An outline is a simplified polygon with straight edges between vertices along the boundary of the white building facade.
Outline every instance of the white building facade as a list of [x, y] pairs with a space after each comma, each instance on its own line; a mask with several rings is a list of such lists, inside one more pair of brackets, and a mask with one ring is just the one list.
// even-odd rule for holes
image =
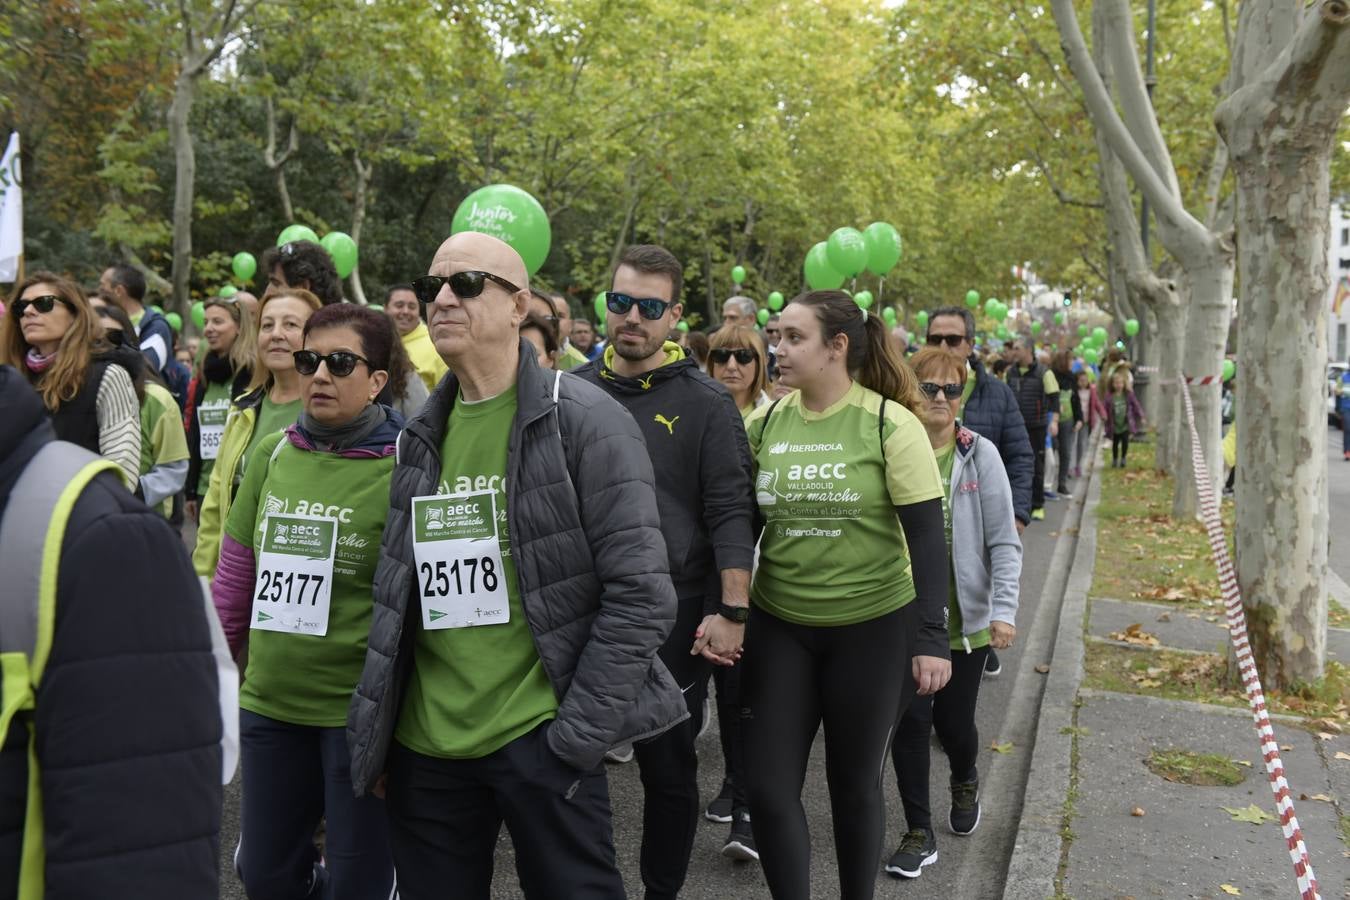
[[1328, 264], [1331, 283], [1327, 300], [1328, 320], [1328, 342], [1330, 361], [1335, 362], [1346, 362], [1350, 357], [1350, 203], [1333, 203], [1331, 207], [1331, 223]]

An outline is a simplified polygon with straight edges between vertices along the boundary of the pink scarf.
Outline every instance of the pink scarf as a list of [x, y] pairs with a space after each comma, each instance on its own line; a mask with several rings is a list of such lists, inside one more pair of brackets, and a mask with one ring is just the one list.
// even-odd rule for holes
[[37, 374], [44, 372], [54, 361], [56, 357], [55, 350], [51, 355], [45, 356], [41, 355], [35, 347], [30, 347], [25, 358], [25, 363], [30, 372]]

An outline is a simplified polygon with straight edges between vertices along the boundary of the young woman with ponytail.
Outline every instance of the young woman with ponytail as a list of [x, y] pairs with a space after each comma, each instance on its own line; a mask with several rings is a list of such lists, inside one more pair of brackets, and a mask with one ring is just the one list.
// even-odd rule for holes
[[810, 896], [810, 843], [800, 793], [814, 736], [823, 722], [842, 900], [871, 899], [885, 831], [881, 774], [909, 676], [922, 696], [937, 692], [951, 675], [946, 620], [948, 558], [942, 508], [943, 486], [925, 428], [916, 415], [922, 403], [915, 376], [887, 341], [886, 327], [841, 291], [819, 291], [798, 296], [782, 311], [778, 358], [780, 377], [795, 392], [750, 414], [746, 425], [756, 465], [756, 498], [765, 524], [746, 640], [743, 722], [750, 810], [765, 876], [775, 900], [804, 900]]

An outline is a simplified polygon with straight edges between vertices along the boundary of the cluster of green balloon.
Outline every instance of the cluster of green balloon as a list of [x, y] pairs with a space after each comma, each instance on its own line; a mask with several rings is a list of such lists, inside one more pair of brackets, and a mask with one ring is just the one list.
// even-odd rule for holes
[[548, 255], [551, 244], [551, 228], [548, 217], [541, 204], [527, 192], [510, 184], [496, 184], [483, 187], [471, 193], [462, 201], [453, 217], [451, 234], [467, 231], [485, 233], [496, 237], [511, 246], [521, 257], [529, 274], [533, 275], [541, 268]]
[[874, 301], [874, 297], [870, 291], [864, 290], [858, 292], [853, 295], [853, 299], [861, 309], [868, 310], [872, 305]]
[[1067, 321], [1067, 314], [1062, 310], [1056, 311], [1053, 318], [1056, 325], [1061, 326], [1065, 325]]
[[195, 301], [190, 308], [190, 318], [197, 330], [204, 329], [204, 301]]
[[[927, 328], [929, 320], [929, 313], [925, 310], [920, 310], [915, 317], [916, 323], [919, 329], [923, 330]], [[889, 307], [887, 307], [887, 312], [890, 312], [892, 317], [894, 316], [893, 310]]]
[[231, 266], [234, 276], [239, 280], [247, 283], [251, 280], [256, 272], [257, 266], [256, 258], [249, 252], [238, 252], [232, 259]]
[[1126, 320], [1124, 327], [1125, 332], [1127, 336], [1132, 337], [1136, 336], [1140, 329], [1140, 325], [1139, 320], [1132, 318]]
[[774, 312], [778, 312], [783, 308], [785, 301], [784, 295], [780, 292], [774, 291], [768, 294], [767, 300], [768, 308]]
[[1006, 318], [1009, 311], [1008, 307], [996, 298], [990, 297], [985, 302], [984, 309], [986, 314], [998, 322], [1003, 322]]
[[804, 264], [804, 274], [808, 285], [815, 290], [839, 289], [847, 279], [854, 278], [866, 271], [882, 277], [897, 265], [902, 255], [902, 242], [898, 230], [886, 222], [874, 222], [863, 231], [850, 227], [842, 227], [835, 230], [826, 241], [819, 242], [808, 251]]
[[[356, 242], [347, 234], [339, 231], [329, 232], [321, 240], [314, 231], [307, 226], [296, 223], [288, 226], [279, 233], [276, 243], [278, 247], [294, 241], [307, 241], [319, 244], [328, 252], [333, 261], [339, 278], [347, 278], [355, 269], [358, 262], [358, 252]], [[256, 260], [249, 253], [239, 253], [232, 259], [232, 268], [237, 278], [248, 281], [256, 271]]]
[[731, 276], [734, 283], [739, 286], [745, 281], [746, 275], [746, 271], [744, 267], [740, 265], [735, 265], [731, 271]]
[[965, 299], [966, 306], [973, 310], [979, 307], [981, 297], [978, 291], [972, 289], [967, 292]]
[[[897, 323], [897, 314], [894, 308], [890, 306], [885, 306], [882, 311], [882, 317], [887, 326], [894, 328]], [[923, 317], [919, 327], [926, 327], [927, 317], [927, 313], [922, 311], [918, 315]]]

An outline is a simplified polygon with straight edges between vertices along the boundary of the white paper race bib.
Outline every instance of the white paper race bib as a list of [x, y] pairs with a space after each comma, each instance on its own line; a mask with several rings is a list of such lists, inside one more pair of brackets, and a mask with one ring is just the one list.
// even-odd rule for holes
[[253, 629], [320, 636], [326, 635], [330, 611], [335, 549], [338, 525], [337, 518], [270, 514], [265, 518], [262, 545], [257, 562], [257, 573], [250, 625]]
[[497, 526], [494, 490], [419, 497], [412, 499], [416, 577], [421, 600], [423, 626], [427, 631], [507, 623], [509, 619], [509, 598]]
[[198, 408], [198, 417], [200, 438], [199, 443], [200, 456], [204, 461], [217, 459], [228, 413], [229, 401], [225, 400], [217, 404], [205, 405]]

